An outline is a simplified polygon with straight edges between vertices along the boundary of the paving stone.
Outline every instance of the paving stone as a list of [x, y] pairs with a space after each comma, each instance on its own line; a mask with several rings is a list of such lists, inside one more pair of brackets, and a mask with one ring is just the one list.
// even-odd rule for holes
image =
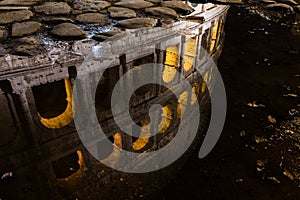
[[72, 9], [71, 8], [67, 3], [63, 2], [44, 2], [43, 4], [39, 6], [35, 6], [34, 9], [36, 12], [40, 12], [45, 14], [48, 15], [57, 15], [68, 14], [70, 13]]
[[133, 29], [147, 27], [153, 27], [157, 24], [157, 20], [156, 19], [148, 18], [131, 18], [133, 19], [128, 19], [119, 21], [117, 22], [117, 26], [130, 29]]
[[21, 10], [17, 11], [12, 11], [0, 13], [0, 24], [9, 24], [9, 23], [22, 21], [30, 19], [33, 15], [33, 13], [31, 11], [27, 10]]
[[27, 22], [15, 23], [12, 26], [12, 36], [20, 36], [29, 35], [35, 33], [39, 31], [41, 27], [41, 24], [38, 22], [32, 21]]
[[97, 13], [87, 13], [79, 15], [75, 19], [81, 23], [86, 24], [96, 23], [100, 23], [102, 25], [106, 25], [110, 23], [106, 17], [105, 15]]
[[193, 12], [194, 10], [193, 8], [181, 1], [163, 1], [161, 4], [162, 6], [171, 8], [178, 12], [179, 13], [185, 14], [189, 14]]
[[90, 0], [76, 0], [73, 2], [73, 6], [77, 13], [95, 12], [96, 12], [100, 11], [112, 5], [111, 4], [111, 3], [106, 1]]
[[42, 2], [42, 0], [4, 0], [0, 2], [0, 6], [13, 5], [19, 6], [28, 5], [34, 5], [38, 3]]
[[119, 7], [110, 7], [109, 9], [108, 7], [108, 12], [109, 12], [111, 17], [114, 18], [132, 18], [136, 17], [136, 15], [135, 11], [131, 10], [131, 9]]
[[162, 7], [150, 7], [152, 8], [147, 8], [145, 9], [146, 13], [156, 16], [164, 18], [166, 17], [169, 18], [167, 17], [176, 18], [178, 17], [178, 15], [175, 10], [171, 9], [172, 8]]
[[154, 5], [153, 3], [142, 0], [122, 0], [122, 1], [115, 3], [115, 5], [124, 7], [134, 9], [142, 9], [150, 7]]
[[67, 38], [84, 38], [86, 37], [86, 33], [76, 25], [71, 23], [62, 23], [57, 25], [52, 29], [51, 33], [56, 36]]

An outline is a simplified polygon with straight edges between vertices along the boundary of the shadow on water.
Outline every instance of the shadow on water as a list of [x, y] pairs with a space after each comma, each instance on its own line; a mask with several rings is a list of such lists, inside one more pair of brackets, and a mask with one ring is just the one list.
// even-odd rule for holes
[[251, 14], [244, 8], [232, 7], [229, 12], [226, 27], [226, 36], [224, 50], [219, 60], [218, 65], [225, 83], [228, 99], [228, 110], [226, 124], [219, 142], [211, 153], [205, 158], [201, 160], [197, 157], [197, 151], [182, 170], [179, 176], [161, 193], [156, 195], [156, 199], [277, 199], [298, 199], [300, 194], [299, 168], [299, 134], [289, 135], [289, 128], [294, 127], [299, 121], [289, 122], [295, 115], [299, 109], [300, 79], [300, 62], [299, 51], [300, 43], [299, 36], [291, 31], [290, 26], [266, 20], [258, 15]]

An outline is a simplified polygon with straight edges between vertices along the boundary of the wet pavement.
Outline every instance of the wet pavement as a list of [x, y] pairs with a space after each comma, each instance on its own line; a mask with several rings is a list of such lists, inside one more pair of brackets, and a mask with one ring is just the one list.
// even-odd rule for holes
[[300, 191], [300, 120], [299, 116], [300, 74], [300, 59], [299, 52], [300, 44], [298, 28], [299, 28], [299, 16], [294, 16], [290, 22], [284, 21], [276, 22], [269, 20], [261, 13], [245, 8], [232, 7], [228, 15], [226, 27], [226, 36], [224, 49], [218, 64], [225, 83], [228, 99], [228, 111], [225, 126], [221, 138], [211, 153], [205, 158], [200, 160], [197, 156], [197, 150], [176, 178], [161, 192], [150, 199], [266, 199], [289, 199], [294, 200], [299, 199]]

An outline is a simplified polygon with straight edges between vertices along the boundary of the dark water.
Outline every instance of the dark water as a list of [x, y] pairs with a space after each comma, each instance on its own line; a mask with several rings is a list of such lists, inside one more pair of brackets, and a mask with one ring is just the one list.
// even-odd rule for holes
[[[300, 48], [300, 37], [291, 32], [291, 26], [267, 20], [259, 15], [251, 14], [244, 8], [232, 7], [227, 18], [225, 46], [218, 64], [226, 87], [228, 98], [228, 111], [225, 126], [220, 139], [212, 152], [206, 158], [199, 160], [196, 151], [180, 173], [171, 184], [153, 198], [158, 199], [278, 199], [300, 199], [300, 181], [299, 177], [300, 167], [300, 155], [299, 118], [294, 118], [299, 110], [300, 80], [300, 58], [299, 54]], [[251, 107], [246, 104], [254, 103], [263, 107]]]

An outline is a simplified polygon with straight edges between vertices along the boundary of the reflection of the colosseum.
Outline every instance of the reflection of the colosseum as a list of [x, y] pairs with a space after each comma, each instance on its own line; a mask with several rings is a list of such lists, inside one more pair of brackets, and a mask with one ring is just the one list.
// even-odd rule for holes
[[[1, 138], [0, 143], [0, 173], [13, 172], [13, 179], [1, 183], [1, 193], [13, 198], [45, 198], [49, 195], [66, 198], [74, 198], [80, 196], [92, 196], [89, 191], [93, 189], [101, 191], [106, 187], [113, 188], [118, 180], [130, 179], [127, 174], [114, 180], [110, 177], [114, 171], [102, 165], [90, 155], [82, 145], [74, 127], [72, 103], [72, 85], [83, 57], [76, 54], [66, 54], [64, 58], [54, 63], [49, 59], [47, 63], [45, 58], [38, 58], [34, 61], [15, 56], [9, 56], [1, 58], [0, 83], [0, 109], [2, 113], [0, 117]], [[95, 101], [95, 105], [98, 119], [107, 136], [113, 144], [103, 158], [115, 163], [123, 161], [119, 159], [121, 149], [142, 153], [154, 150], [163, 146], [171, 140], [176, 134], [176, 128], [188, 105], [199, 106], [195, 104], [197, 98], [202, 107], [207, 101], [207, 87], [212, 87], [214, 72], [210, 67], [205, 64], [204, 53], [199, 49], [202, 45], [216, 61], [223, 46], [223, 32], [227, 8], [226, 6], [212, 6], [206, 8], [202, 7], [203, 11], [199, 15], [205, 17], [205, 22], [201, 24], [183, 21], [176, 23], [171, 28], [147, 31], [143, 30], [144, 37], [152, 38], [151, 44], [155, 47], [141, 52], [130, 52], [115, 59], [111, 66], [105, 69], [102, 79], [98, 81], [92, 77], [89, 81], [96, 81], [98, 84]], [[182, 73], [192, 85], [192, 93], [182, 90], [179, 100], [175, 98], [166, 87], [150, 84], [140, 88], [132, 95], [130, 112], [134, 121], [143, 128], [137, 129], [131, 129], [139, 134], [138, 138], [124, 134], [115, 124], [111, 111], [110, 99], [114, 85], [125, 72], [132, 68], [132, 76], [138, 77], [142, 70], [141, 65], [146, 63], [158, 63], [163, 64], [164, 68], [160, 78], [170, 87], [180, 87], [180, 82], [174, 78], [176, 73]], [[158, 103], [163, 106], [155, 116], [157, 127], [151, 126], [148, 111], [152, 103]], [[89, 50], [88, 46], [94, 44], [89, 41], [82, 41], [74, 44], [74, 49], [83, 54]], [[206, 73], [203, 79], [195, 68], [198, 67]], [[208, 8], [211, 13], [207, 19], [203, 13]], [[99, 141], [97, 145], [100, 153], [103, 144]], [[134, 84], [135, 79], [130, 83], [125, 83], [124, 87]], [[180, 33], [183, 28], [188, 30], [186, 34]], [[142, 39], [135, 31], [136, 40]], [[156, 136], [151, 136], [151, 132], [158, 132]], [[154, 67], [152, 72], [155, 76], [157, 72]], [[8, 194], [4, 191], [17, 191]], [[57, 188], [66, 188], [62, 192]], [[39, 59], [45, 63], [38, 63]], [[30, 67], [24, 68], [28, 63]]]

